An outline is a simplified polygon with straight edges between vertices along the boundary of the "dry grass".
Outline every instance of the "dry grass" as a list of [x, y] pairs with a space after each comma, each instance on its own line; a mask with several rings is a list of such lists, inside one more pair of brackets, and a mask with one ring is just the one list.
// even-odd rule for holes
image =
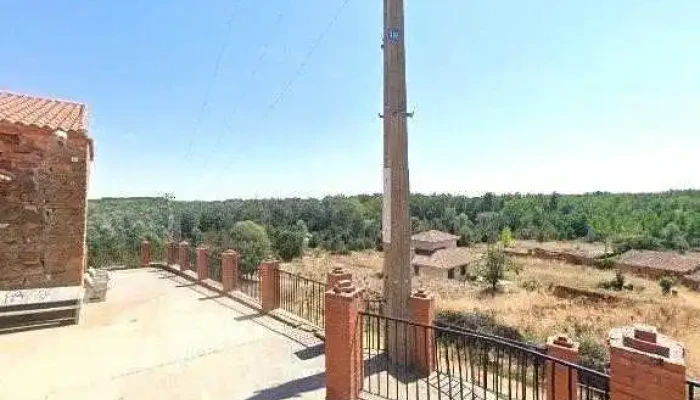
[[[567, 333], [574, 336], [590, 336], [604, 344], [611, 328], [634, 323], [644, 323], [657, 326], [662, 332], [684, 343], [687, 348], [689, 371], [694, 376], [700, 375], [700, 294], [678, 286], [678, 296], [662, 296], [657, 282], [626, 275], [626, 281], [638, 288], [632, 291], [612, 292], [622, 300], [614, 304], [561, 298], [553, 296], [550, 286], [562, 284], [584, 289], [594, 290], [600, 281], [612, 279], [616, 273], [583, 266], [576, 266], [557, 261], [520, 258], [516, 260], [523, 267], [521, 273], [510, 277], [513, 283], [512, 292], [493, 295], [485, 293], [482, 286], [450, 280], [414, 278], [414, 287], [424, 287], [437, 295], [438, 308], [465, 311], [477, 311], [492, 314], [501, 322], [516, 327], [527, 337], [533, 340], [543, 341], [547, 336], [559, 333]], [[355, 279], [371, 289], [381, 291], [382, 254], [374, 251], [357, 252], [346, 256], [333, 255], [316, 251], [306, 255], [303, 260], [298, 260], [284, 267], [320, 281], [325, 281], [325, 274], [335, 267], [341, 266], [352, 271]], [[540, 287], [534, 290], [523, 289], [530, 282], [539, 282]]]

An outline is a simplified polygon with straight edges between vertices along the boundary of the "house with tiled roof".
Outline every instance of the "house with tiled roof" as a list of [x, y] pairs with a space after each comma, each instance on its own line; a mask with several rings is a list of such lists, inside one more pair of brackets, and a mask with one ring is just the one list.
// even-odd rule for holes
[[460, 237], [444, 232], [435, 230], [432, 230], [412, 235], [412, 249], [414, 254], [412, 260], [413, 267], [415, 276], [419, 276], [438, 277], [450, 279], [456, 279], [468, 275], [470, 269], [482, 258], [483, 254], [478, 250], [470, 248], [457, 247], [457, 241]]
[[26, 299], [56, 300], [64, 303], [80, 297], [86, 258], [86, 223], [87, 189], [90, 164], [93, 158], [93, 145], [88, 133], [87, 107], [80, 103], [0, 91], [0, 197], [2, 201], [0, 212], [0, 317], [3, 305], [13, 307], [14, 316], [22, 313], [18, 309]]

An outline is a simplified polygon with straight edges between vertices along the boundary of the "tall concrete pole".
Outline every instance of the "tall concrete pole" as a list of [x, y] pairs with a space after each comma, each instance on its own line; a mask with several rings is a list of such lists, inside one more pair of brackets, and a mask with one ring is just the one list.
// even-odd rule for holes
[[396, 318], [407, 318], [412, 274], [410, 247], [411, 229], [409, 213], [409, 185], [407, 131], [407, 104], [404, 29], [404, 0], [384, 0], [384, 37], [383, 42], [384, 64], [384, 186], [382, 232], [384, 255], [384, 294], [387, 314]]

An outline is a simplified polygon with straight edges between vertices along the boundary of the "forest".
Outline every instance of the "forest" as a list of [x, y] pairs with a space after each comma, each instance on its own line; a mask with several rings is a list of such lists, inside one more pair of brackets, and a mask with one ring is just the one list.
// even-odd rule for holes
[[[207, 244], [215, 252], [230, 247], [256, 255], [243, 263], [252, 266], [264, 255], [290, 259], [300, 255], [304, 247], [319, 247], [333, 252], [344, 253], [381, 246], [381, 194], [301, 199], [297, 198], [212, 201], [177, 201], [171, 195], [155, 198], [104, 198], [89, 201], [87, 236], [90, 266], [135, 263], [139, 243], [143, 238], [151, 241], [155, 251], [160, 251], [166, 240], [187, 240], [193, 245]], [[634, 248], [645, 249], [672, 249], [681, 251], [700, 246], [700, 189], [657, 193], [619, 194], [598, 192], [577, 195], [547, 194], [513, 194], [499, 195], [488, 193], [480, 197], [439, 194], [431, 195], [415, 194], [410, 197], [411, 224], [414, 232], [432, 229], [444, 230], [460, 236], [460, 245], [495, 241], [505, 228], [517, 239], [605, 241], [618, 251]]]

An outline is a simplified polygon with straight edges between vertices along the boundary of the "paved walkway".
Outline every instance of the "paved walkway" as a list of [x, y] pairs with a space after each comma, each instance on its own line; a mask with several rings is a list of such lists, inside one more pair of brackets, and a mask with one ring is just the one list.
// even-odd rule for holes
[[197, 399], [238, 400], [321, 399], [325, 397], [324, 359], [322, 343], [311, 334], [293, 329], [230, 299], [220, 297], [173, 274], [155, 268], [113, 272], [106, 302], [85, 305], [80, 325], [0, 335], [0, 399], [65, 400]]

